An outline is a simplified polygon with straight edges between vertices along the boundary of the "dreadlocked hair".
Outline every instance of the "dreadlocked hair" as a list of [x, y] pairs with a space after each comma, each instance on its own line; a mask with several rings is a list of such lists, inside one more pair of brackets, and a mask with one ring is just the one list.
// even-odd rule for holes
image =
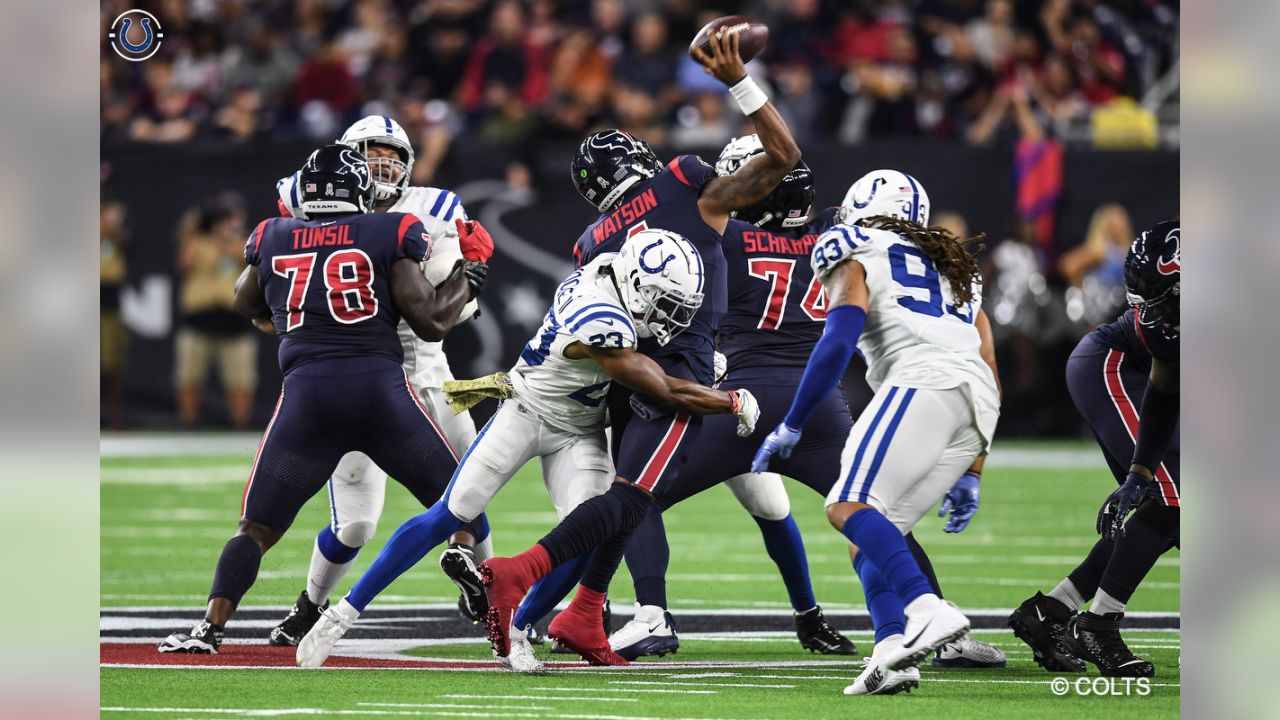
[[972, 283], [982, 281], [975, 254], [985, 249], [985, 233], [963, 240], [942, 227], [929, 227], [897, 217], [882, 215], [870, 217], [864, 225], [893, 232], [909, 240], [931, 260], [939, 274], [949, 281], [956, 303], [967, 303], [973, 299]]

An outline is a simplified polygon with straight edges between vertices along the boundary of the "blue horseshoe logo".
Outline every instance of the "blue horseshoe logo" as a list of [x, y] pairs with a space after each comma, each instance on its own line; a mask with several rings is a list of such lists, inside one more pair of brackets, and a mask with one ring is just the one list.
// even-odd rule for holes
[[649, 266], [645, 261], [645, 256], [649, 250], [658, 247], [662, 244], [662, 240], [660, 239], [642, 249], [638, 255], [638, 262], [642, 270], [652, 274], [663, 272], [670, 262], [677, 259], [676, 255], [670, 254], [658, 265], [654, 267]]
[[854, 206], [858, 209], [864, 209], [871, 203], [875, 195], [879, 185], [887, 182], [881, 177], [876, 177], [872, 182], [869, 194], [865, 201], [860, 202], [854, 197]]
[[122, 29], [118, 37], [121, 44], [128, 51], [134, 53], [140, 53], [148, 49], [154, 40], [154, 33], [151, 25], [150, 18], [145, 17], [141, 18], [141, 24], [145, 33], [145, 40], [140, 44], [134, 44], [129, 41], [128, 36], [132, 23], [132, 18], [127, 17], [122, 20]]

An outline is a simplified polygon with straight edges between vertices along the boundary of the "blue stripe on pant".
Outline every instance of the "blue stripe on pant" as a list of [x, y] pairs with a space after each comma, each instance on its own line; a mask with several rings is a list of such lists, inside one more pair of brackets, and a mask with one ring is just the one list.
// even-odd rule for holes
[[865, 452], [879, 424], [897, 392], [897, 387], [890, 387], [889, 391], [876, 412], [866, 433], [863, 437], [850, 467], [849, 473], [844, 480], [839, 498], [841, 502], [848, 502], [853, 482]]
[[898, 408], [886, 429], [883, 437], [869, 469], [858, 497], [858, 502], [867, 503], [868, 494], [899, 425], [916, 391], [915, 387], [907, 390]]

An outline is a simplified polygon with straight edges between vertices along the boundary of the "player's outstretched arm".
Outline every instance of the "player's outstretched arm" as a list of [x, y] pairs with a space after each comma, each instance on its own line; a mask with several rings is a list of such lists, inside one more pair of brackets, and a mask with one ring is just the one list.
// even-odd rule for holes
[[742, 110], [751, 120], [764, 148], [764, 152], [753, 157], [732, 175], [716, 177], [706, 183], [699, 198], [699, 206], [705, 220], [714, 227], [721, 228], [727, 220], [729, 212], [751, 206], [768, 195], [801, 159], [801, 152], [782, 116], [746, 72], [739, 54], [737, 33], [718, 32], [709, 37], [710, 53], [695, 48], [691, 51], [695, 60], [702, 64], [707, 72], [727, 85]]
[[438, 287], [433, 287], [422, 272], [419, 263], [409, 258], [401, 258], [392, 264], [390, 282], [391, 295], [396, 308], [417, 336], [427, 341], [441, 341], [458, 320], [462, 308], [472, 296], [472, 285], [464, 269], [464, 262], [459, 260], [450, 276]]

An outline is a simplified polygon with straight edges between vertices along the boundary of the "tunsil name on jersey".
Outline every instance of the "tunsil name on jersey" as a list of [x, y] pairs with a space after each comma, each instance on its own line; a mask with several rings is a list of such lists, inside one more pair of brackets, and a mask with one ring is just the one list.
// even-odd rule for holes
[[292, 233], [292, 248], [296, 250], [327, 246], [353, 245], [354, 241], [350, 236], [350, 226], [343, 224], [320, 227], [305, 227], [294, 229]]

